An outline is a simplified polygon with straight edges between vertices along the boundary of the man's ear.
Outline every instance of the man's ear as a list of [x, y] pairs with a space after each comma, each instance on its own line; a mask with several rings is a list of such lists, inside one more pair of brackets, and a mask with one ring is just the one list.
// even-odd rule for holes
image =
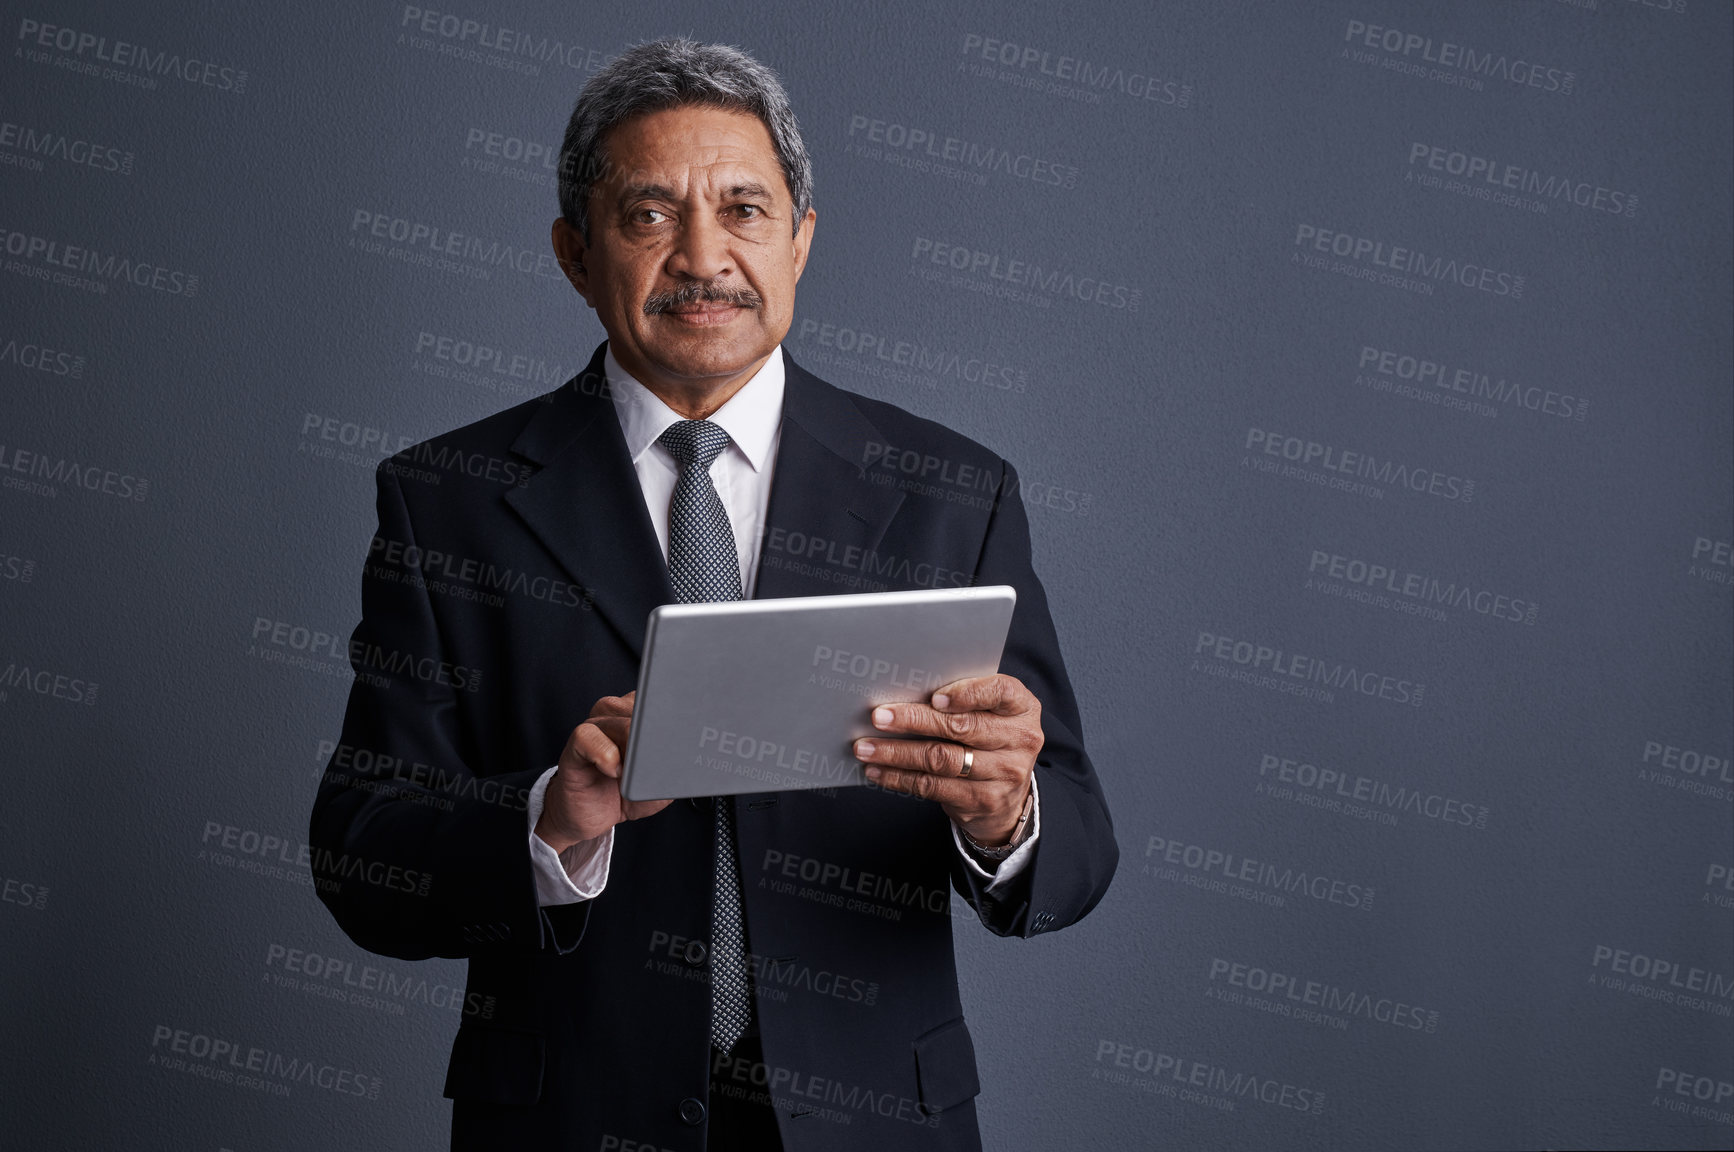
[[816, 210], [809, 208], [793, 238], [793, 252], [795, 276], [797, 283], [807, 261], [816, 220]]
[[571, 284], [591, 308], [596, 307], [590, 297], [589, 276], [586, 261], [588, 252], [580, 233], [562, 217], [556, 217], [551, 230], [551, 240], [559, 265]]

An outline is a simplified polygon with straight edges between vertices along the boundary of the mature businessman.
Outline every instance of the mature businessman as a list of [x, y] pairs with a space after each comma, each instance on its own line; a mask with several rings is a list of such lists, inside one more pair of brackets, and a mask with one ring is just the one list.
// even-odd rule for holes
[[[585, 370], [556, 392], [417, 446], [382, 465], [342, 742], [328, 766], [310, 821], [319, 894], [352, 940], [391, 957], [470, 957], [466, 1005], [447, 1075], [455, 1149], [977, 1149], [975, 1052], [959, 1003], [950, 921], [953, 887], [993, 933], [1026, 937], [1077, 921], [1103, 897], [1118, 856], [1031, 551], [1016, 472], [989, 449], [896, 407], [841, 391], [803, 371], [781, 348], [815, 229], [810, 166], [786, 97], [773, 75], [736, 49], [675, 39], [630, 48], [586, 84], [565, 133], [553, 244], [567, 276], [608, 334]], [[871, 786], [674, 802], [625, 802], [618, 785], [648, 611], [665, 602], [1002, 582], [1019, 593], [1000, 675], [945, 684], [926, 699], [875, 710], [878, 736], [855, 745]], [[980, 482], [907, 487], [900, 462], [914, 458]]]

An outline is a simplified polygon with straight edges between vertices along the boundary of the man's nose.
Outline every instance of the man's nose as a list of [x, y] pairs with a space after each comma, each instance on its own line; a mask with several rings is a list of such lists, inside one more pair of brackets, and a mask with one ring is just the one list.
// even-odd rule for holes
[[667, 264], [670, 274], [702, 281], [712, 280], [734, 271], [733, 262], [728, 249], [729, 233], [710, 213], [699, 213], [682, 224]]

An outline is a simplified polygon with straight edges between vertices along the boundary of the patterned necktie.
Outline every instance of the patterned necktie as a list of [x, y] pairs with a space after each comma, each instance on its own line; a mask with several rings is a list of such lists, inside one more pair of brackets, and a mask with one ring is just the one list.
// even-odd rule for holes
[[[728, 515], [709, 475], [710, 465], [731, 441], [726, 431], [708, 421], [684, 420], [670, 426], [658, 439], [678, 463], [680, 472], [670, 505], [668, 565], [673, 589], [681, 603], [743, 599], [736, 543]], [[710, 964], [712, 976], [712, 1041], [722, 1052], [729, 1052], [751, 1024], [752, 1002], [744, 955], [740, 883], [731, 797], [715, 798], [715, 879]]]

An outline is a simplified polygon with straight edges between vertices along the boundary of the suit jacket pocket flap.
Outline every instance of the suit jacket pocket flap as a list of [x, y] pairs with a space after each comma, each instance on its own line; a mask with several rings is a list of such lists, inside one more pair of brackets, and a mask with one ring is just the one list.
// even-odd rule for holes
[[545, 1041], [542, 1035], [525, 1031], [468, 1025], [460, 1027], [453, 1047], [444, 1090], [444, 1097], [525, 1108], [536, 1103], [541, 1095], [544, 1064]]
[[980, 1088], [972, 1040], [963, 1018], [957, 1018], [923, 1035], [914, 1042], [921, 1105], [926, 1112], [933, 1113], [955, 1106], [978, 1095]]

